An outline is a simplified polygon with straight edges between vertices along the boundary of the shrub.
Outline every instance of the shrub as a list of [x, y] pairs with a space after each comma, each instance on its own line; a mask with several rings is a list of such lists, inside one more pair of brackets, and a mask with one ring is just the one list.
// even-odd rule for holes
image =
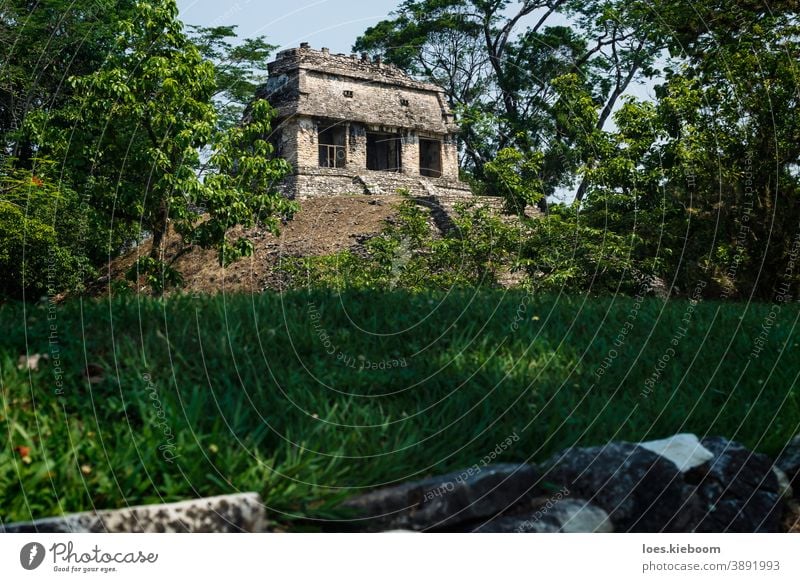
[[93, 274], [87, 254], [91, 251], [91, 240], [84, 240], [91, 230], [88, 225], [81, 226], [78, 197], [74, 192], [60, 187], [31, 171], [13, 168], [12, 162], [6, 162], [0, 169], [0, 298], [37, 298], [45, 293], [56, 294], [69, 290], [79, 289], [84, 275]]

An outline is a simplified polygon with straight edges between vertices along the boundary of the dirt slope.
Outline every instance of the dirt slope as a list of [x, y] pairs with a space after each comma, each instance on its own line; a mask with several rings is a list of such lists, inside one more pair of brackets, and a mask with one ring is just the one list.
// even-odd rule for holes
[[[260, 292], [268, 288], [280, 288], [280, 281], [273, 269], [283, 257], [327, 255], [360, 245], [358, 241], [382, 231], [386, 222], [394, 213], [395, 205], [402, 199], [398, 196], [345, 196], [308, 199], [300, 202], [301, 210], [282, 229], [281, 235], [277, 237], [262, 229], [249, 230], [246, 234], [255, 244], [255, 254], [226, 268], [220, 267], [215, 252], [196, 249], [178, 258], [173, 266], [184, 276], [184, 292], [220, 293], [245, 292]], [[109, 274], [111, 280], [123, 279], [125, 273], [140, 255], [147, 255], [151, 249], [149, 241], [113, 262]], [[173, 237], [169, 244], [169, 253], [172, 257], [179, 249], [177, 237]], [[106, 279], [98, 287], [98, 293], [106, 288]]]

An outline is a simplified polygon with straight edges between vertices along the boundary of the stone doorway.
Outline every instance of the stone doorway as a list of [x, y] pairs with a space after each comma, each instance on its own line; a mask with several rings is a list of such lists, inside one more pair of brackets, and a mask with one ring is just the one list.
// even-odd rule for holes
[[433, 139], [420, 138], [419, 142], [420, 154], [420, 175], [425, 177], [438, 178], [442, 177], [442, 155], [441, 151], [442, 147], [441, 141]]
[[367, 132], [367, 169], [375, 171], [400, 172], [402, 168], [400, 138], [398, 134], [379, 133]]

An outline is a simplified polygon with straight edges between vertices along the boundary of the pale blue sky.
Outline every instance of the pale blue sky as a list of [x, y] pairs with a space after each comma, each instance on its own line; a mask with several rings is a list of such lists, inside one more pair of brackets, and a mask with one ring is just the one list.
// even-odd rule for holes
[[308, 41], [315, 48], [327, 47], [336, 53], [350, 53], [352, 45], [358, 36], [367, 28], [381, 21], [400, 4], [401, 0], [380, 0], [360, 1], [338, 0], [235, 0], [231, 1], [209, 0], [178, 0], [182, 20], [187, 24], [209, 26], [234, 24], [239, 26], [238, 33], [240, 37], [266, 36], [268, 41], [283, 48], [291, 48]]

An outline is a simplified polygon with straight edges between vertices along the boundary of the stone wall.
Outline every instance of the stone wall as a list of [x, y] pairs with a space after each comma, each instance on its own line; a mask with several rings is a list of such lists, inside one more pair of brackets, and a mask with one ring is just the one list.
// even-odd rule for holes
[[360, 124], [348, 124], [348, 149], [347, 168], [353, 171], [367, 167], [367, 151], [366, 128]]
[[244, 493], [166, 504], [139, 506], [113, 510], [103, 510], [42, 519], [24, 523], [0, 524], [0, 533], [262, 533], [269, 529], [265, 505], [257, 493]]
[[357, 79], [376, 85], [391, 85], [417, 91], [443, 93], [442, 89], [435, 85], [415, 80], [393, 65], [381, 63], [378, 59], [374, 61], [363, 55], [359, 59], [357, 55], [332, 54], [324, 49], [318, 51], [306, 46], [283, 51], [277, 54], [276, 60], [268, 64], [268, 69], [270, 80], [264, 89], [275, 93], [289, 85], [288, 80], [300, 70], [322, 73], [335, 77]]
[[402, 173], [409, 176], [420, 176], [420, 169], [419, 138], [414, 132], [406, 132], [402, 139], [401, 149], [402, 161]]
[[[304, 115], [349, 120], [362, 123], [430, 131], [443, 135], [454, 131], [444, 119], [445, 105], [439, 93], [382, 84], [374, 84], [367, 80], [346, 78], [312, 71], [302, 73], [300, 77], [300, 95], [297, 100], [278, 107], [280, 113], [286, 115]], [[346, 97], [347, 92], [353, 96]]]
[[[332, 125], [328, 123], [305, 117], [294, 117], [282, 121], [276, 128], [272, 138], [277, 148], [277, 153], [291, 164], [297, 174], [304, 173], [312, 169], [319, 169], [319, 131]], [[350, 122], [341, 122], [341, 126], [346, 136], [345, 140], [347, 153], [346, 168], [352, 172], [367, 172], [367, 131], [376, 127]], [[402, 175], [420, 178], [420, 148], [419, 136], [416, 132], [408, 130], [396, 130], [380, 127], [389, 133], [397, 133], [401, 142]], [[441, 141], [441, 166], [442, 178], [457, 182], [459, 174], [458, 154], [456, 140], [445, 137], [426, 133], [421, 136]], [[386, 173], [391, 176], [395, 173]]]
[[275, 129], [272, 139], [277, 148], [277, 155], [286, 159], [295, 169], [300, 165], [318, 164], [317, 127], [313, 120], [305, 118], [291, 118], [282, 121]]
[[325, 168], [310, 166], [299, 168], [297, 173], [286, 180], [282, 190], [287, 196], [300, 199], [318, 196], [337, 196], [357, 194], [362, 195], [391, 195], [402, 189], [408, 190], [412, 195], [420, 197], [444, 197], [450, 200], [455, 199], [466, 200], [472, 197], [469, 186], [462, 182], [445, 178], [427, 178], [420, 176], [408, 176], [403, 174], [377, 171]]
[[443, 90], [439, 87], [414, 80], [395, 67], [375, 62], [300, 47], [279, 53], [276, 61], [269, 64], [269, 81], [259, 91], [257, 97], [267, 99], [278, 111], [281, 118], [298, 115], [323, 117], [396, 127], [429, 131], [444, 135], [457, 133], [458, 129]]

